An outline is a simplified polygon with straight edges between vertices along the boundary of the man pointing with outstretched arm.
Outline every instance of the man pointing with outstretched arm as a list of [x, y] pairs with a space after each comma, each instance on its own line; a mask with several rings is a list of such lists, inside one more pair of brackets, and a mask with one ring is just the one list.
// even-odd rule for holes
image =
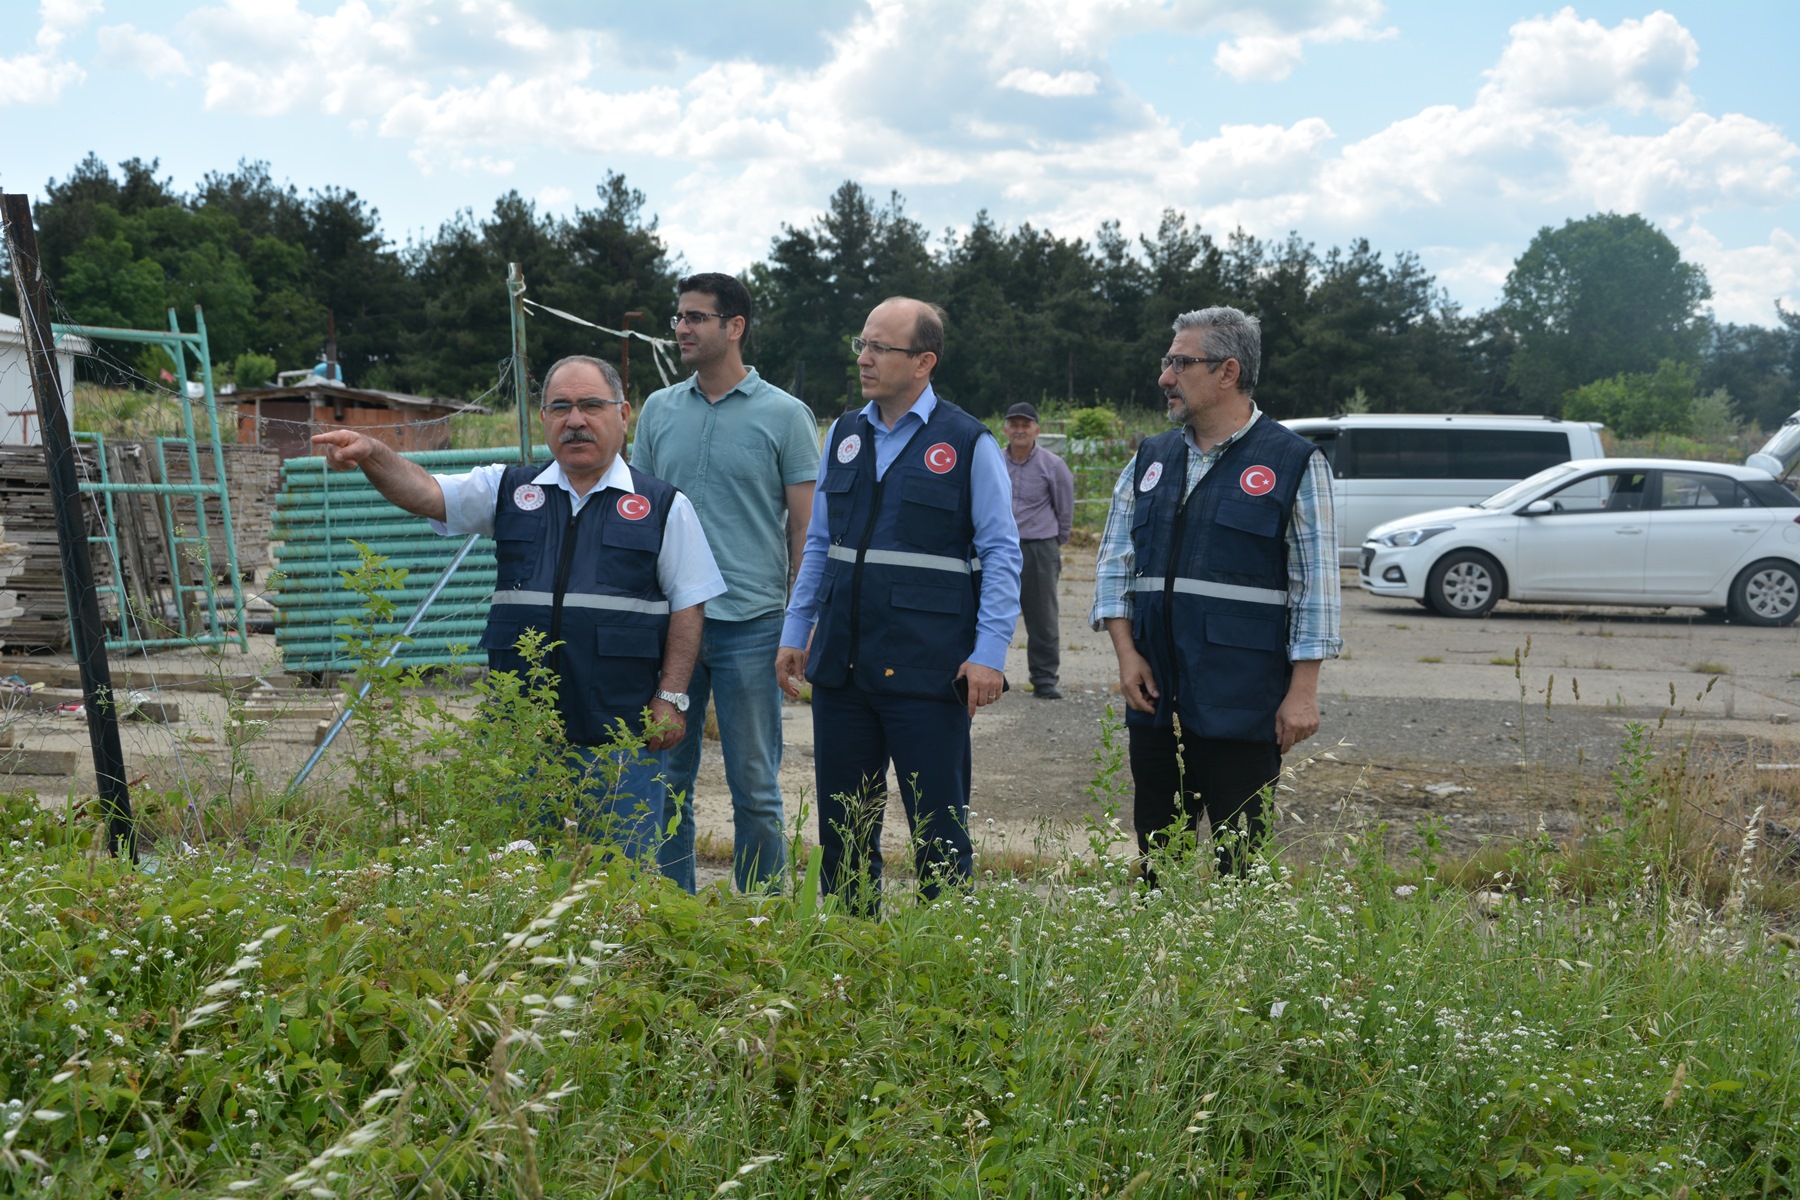
[[[515, 647], [522, 635], [534, 629], [556, 646], [546, 663], [559, 674], [557, 706], [572, 757], [590, 778], [583, 826], [606, 831], [634, 858], [654, 852], [663, 820], [663, 752], [682, 737], [685, 692], [699, 646], [706, 600], [726, 590], [691, 504], [671, 486], [627, 465], [621, 454], [630, 413], [616, 370], [601, 359], [573, 355], [554, 364], [545, 377], [541, 410], [544, 436], [555, 458], [550, 465], [485, 466], [463, 475], [433, 476], [383, 443], [349, 429], [314, 436], [332, 468], [359, 467], [382, 495], [403, 509], [428, 518], [442, 535], [492, 534], [496, 543], [496, 589], [482, 641], [491, 669], [524, 673], [528, 665]], [[612, 752], [623, 773], [609, 785], [598, 768], [604, 747], [621, 724], [646, 738], [647, 755]]]

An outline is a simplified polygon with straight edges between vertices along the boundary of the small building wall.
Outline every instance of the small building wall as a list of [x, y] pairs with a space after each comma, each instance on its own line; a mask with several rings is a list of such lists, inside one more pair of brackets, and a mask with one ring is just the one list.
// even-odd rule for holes
[[[42, 430], [31, 382], [30, 364], [25, 345], [22, 324], [19, 318], [0, 315], [0, 445], [21, 446], [42, 446]], [[64, 407], [73, 427], [74, 362], [77, 339], [66, 336], [57, 340], [56, 360], [61, 381]]]

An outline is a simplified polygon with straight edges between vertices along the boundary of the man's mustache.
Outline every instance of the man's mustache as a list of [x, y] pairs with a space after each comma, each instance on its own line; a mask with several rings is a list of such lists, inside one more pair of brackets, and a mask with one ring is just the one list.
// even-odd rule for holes
[[566, 444], [582, 442], [591, 443], [597, 442], [594, 436], [589, 430], [578, 428], [570, 428], [563, 431], [559, 436], [558, 444]]

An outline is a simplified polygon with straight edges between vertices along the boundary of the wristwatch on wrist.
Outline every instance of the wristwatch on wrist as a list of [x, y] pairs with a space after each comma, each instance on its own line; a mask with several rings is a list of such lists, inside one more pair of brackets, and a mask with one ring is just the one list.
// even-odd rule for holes
[[664, 701], [673, 707], [677, 712], [685, 714], [689, 710], [690, 698], [685, 692], [674, 692], [659, 690], [655, 693], [655, 698]]

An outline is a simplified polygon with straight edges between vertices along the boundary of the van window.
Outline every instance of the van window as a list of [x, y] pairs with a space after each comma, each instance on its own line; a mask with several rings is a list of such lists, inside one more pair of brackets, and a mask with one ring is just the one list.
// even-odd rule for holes
[[1337, 470], [1337, 452], [1339, 441], [1338, 430], [1308, 430], [1302, 434], [1318, 448], [1335, 475], [1340, 474]]
[[1561, 430], [1493, 430], [1445, 428], [1404, 429], [1363, 428], [1344, 431], [1351, 450], [1350, 461], [1339, 474], [1366, 479], [1519, 479], [1570, 458], [1568, 436]]

